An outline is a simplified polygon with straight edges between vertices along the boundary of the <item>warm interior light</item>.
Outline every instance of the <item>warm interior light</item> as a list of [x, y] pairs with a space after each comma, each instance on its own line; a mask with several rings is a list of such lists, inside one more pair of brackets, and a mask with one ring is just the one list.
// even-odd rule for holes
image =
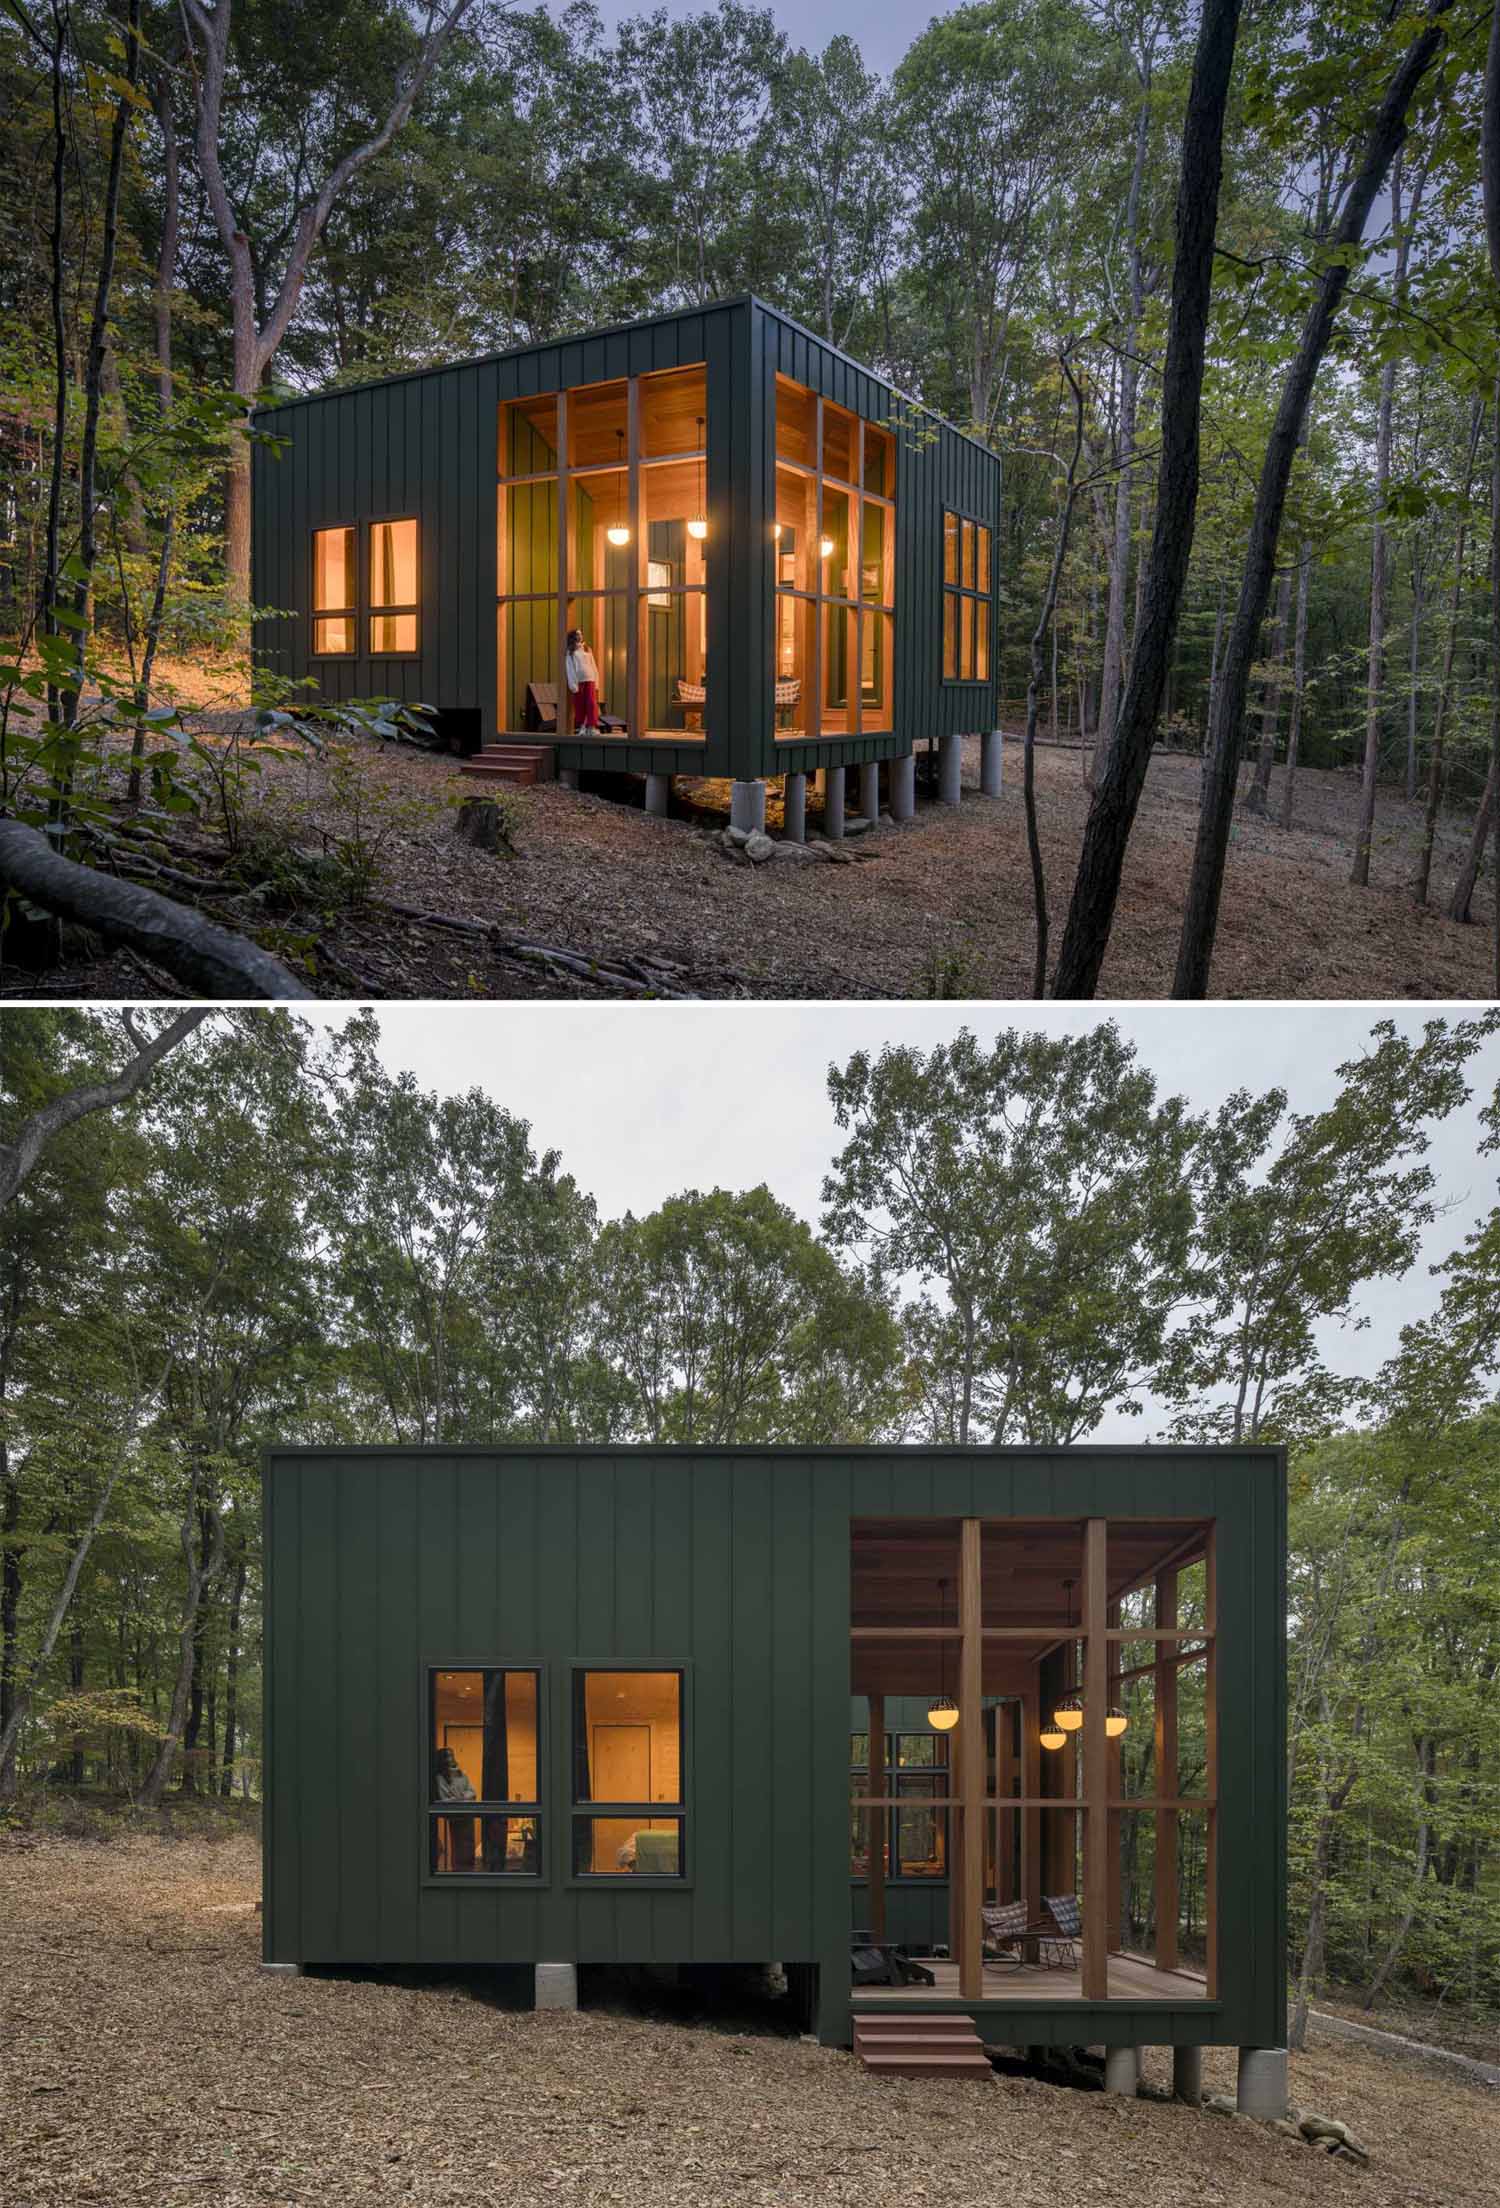
[[628, 544], [630, 532], [623, 524], [617, 523], [608, 527], [606, 533], [608, 541], [612, 546], [622, 547]]
[[1054, 1727], [1043, 1728], [1039, 1735], [1040, 1744], [1045, 1750], [1059, 1750], [1066, 1744], [1067, 1734]]
[[1117, 1705], [1110, 1707], [1106, 1715], [1105, 1727], [1107, 1738], [1118, 1738], [1127, 1730], [1129, 1720], [1125, 1711]]
[[706, 538], [708, 527], [707, 520], [699, 516], [688, 520], [687, 525], [688, 535], [697, 541], [701, 541]]
[[783, 534], [783, 525], [778, 521], [773, 526], [773, 535], [775, 540], [779, 541]]
[[956, 1705], [948, 1696], [937, 1697], [930, 1705], [927, 1713], [929, 1725], [940, 1731], [949, 1731], [957, 1725], [960, 1714]]
[[832, 556], [835, 548], [833, 538], [825, 534], [819, 539], [819, 549], [820, 557], [826, 559]]
[[1082, 1700], [1074, 1694], [1061, 1702], [1054, 1711], [1054, 1724], [1066, 1733], [1081, 1730], [1084, 1720]]

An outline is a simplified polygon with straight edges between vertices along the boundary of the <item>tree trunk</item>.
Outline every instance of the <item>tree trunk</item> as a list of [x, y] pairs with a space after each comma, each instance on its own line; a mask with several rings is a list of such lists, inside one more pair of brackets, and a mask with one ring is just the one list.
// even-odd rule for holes
[[1244, 810], [1262, 814], [1269, 812], [1271, 774], [1274, 760], [1288, 628], [1291, 610], [1292, 572], [1287, 568], [1280, 579], [1269, 652], [1272, 665], [1262, 703], [1260, 739], [1255, 776], [1244, 801]]
[[1053, 620], [1077, 491], [1077, 471], [1084, 440], [1084, 394], [1064, 353], [1059, 362], [1074, 398], [1075, 434], [1046, 591], [1031, 640], [1023, 766], [1023, 790], [1034, 903], [1035, 935], [1032, 995], [1039, 1001], [1045, 996], [1049, 924], [1044, 871], [1035, 801], [1034, 758], [1047, 634]]
[[1173, 988], [1176, 997], [1197, 999], [1207, 993], [1237, 781], [1249, 673], [1270, 590], [1291, 467], [1317, 375], [1347, 287], [1350, 261], [1405, 133], [1407, 110], [1443, 40], [1442, 21], [1453, 0], [1431, 0], [1428, 24], [1411, 43], [1394, 74], [1369, 131], [1342, 218], [1333, 235], [1334, 256], [1324, 271], [1286, 378], [1258, 484], [1237, 607], [1226, 651]]
[[1462, 610], [1469, 505], [1476, 454], [1484, 415], [1483, 403], [1476, 399], [1473, 403], [1463, 497], [1455, 544], [1453, 589], [1434, 713], [1421, 848], [1411, 891], [1415, 901], [1424, 906], [1428, 899], [1432, 859], [1443, 788], [1445, 727], [1450, 696], [1459, 623]]
[[1115, 729], [1124, 677], [1125, 602], [1130, 554], [1133, 478], [1139, 368], [1137, 354], [1144, 303], [1144, 258], [1142, 250], [1140, 208], [1149, 144], [1150, 71], [1142, 76], [1131, 178], [1127, 197], [1125, 225], [1130, 274], [1129, 314], [1121, 336], [1119, 417], [1116, 457], [1117, 469], [1098, 733], [1092, 764], [1091, 785], [1100, 777]]
[[1201, 394], [1223, 150], [1224, 119], [1240, 14], [1240, 0], [1204, 0], [1185, 119], [1175, 223], [1175, 255], [1168, 340], [1162, 380], [1162, 442], [1149, 573], [1131, 668], [1110, 751], [1091, 806], [1054, 987], [1058, 997], [1089, 997], [1095, 994], [1113, 920], [1126, 848], [1149, 764], [1193, 540], [1199, 469]]
[[1384, 674], [1387, 578], [1387, 543], [1384, 516], [1389, 484], [1393, 428], [1395, 361], [1387, 360], [1381, 375], [1375, 473], [1367, 659], [1365, 740], [1362, 767], [1360, 803], [1350, 879], [1357, 886], [1368, 885], [1378, 775]]
[[1412, 561], [1412, 601], [1409, 634], [1407, 735], [1405, 793], [1408, 803], [1415, 800], [1418, 784], [1418, 734], [1422, 625], [1425, 613], [1425, 564], [1414, 547]]
[[242, 1534], [236, 1544], [236, 1564], [228, 1611], [223, 1741], [219, 1792], [226, 1800], [232, 1797], [236, 1755], [238, 1747], [238, 1697], [241, 1619], [248, 1569]]
[[196, 1674], [200, 1606], [207, 1590], [212, 1586], [222, 1565], [225, 1535], [222, 1519], [212, 1505], [202, 1506], [206, 1530], [202, 1550], [195, 1547], [194, 1535], [199, 1526], [200, 1510], [198, 1474], [195, 1467], [190, 1497], [180, 1528], [180, 1543], [188, 1572], [183, 1617], [178, 1636], [178, 1665], [168, 1720], [138, 1800], [143, 1808], [158, 1809], [185, 1728]]
[[1292, 692], [1287, 744], [1286, 770], [1281, 812], [1281, 826], [1290, 831], [1294, 822], [1295, 790], [1304, 702], [1306, 648], [1312, 547], [1305, 539], [1299, 550], [1292, 679]]

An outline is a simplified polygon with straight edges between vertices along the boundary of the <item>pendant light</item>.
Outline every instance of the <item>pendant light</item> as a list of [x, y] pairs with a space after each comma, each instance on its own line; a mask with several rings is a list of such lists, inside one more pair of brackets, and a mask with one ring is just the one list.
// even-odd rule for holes
[[[1084, 1708], [1082, 1699], [1076, 1689], [1059, 1702], [1053, 1713], [1054, 1726], [1066, 1734], [1079, 1731], [1084, 1723]], [[1069, 1577], [1063, 1581], [1067, 1599], [1068, 1638], [1071, 1646], [1072, 1637], [1071, 1592], [1074, 1581]], [[1070, 1653], [1070, 1669], [1072, 1661]]]
[[825, 533], [819, 538], [819, 553], [821, 558], [826, 560], [832, 556], [835, 548], [833, 536]]
[[707, 537], [708, 525], [705, 511], [704, 460], [702, 456], [704, 445], [704, 417], [697, 417], [697, 441], [700, 453], [699, 466], [699, 494], [696, 514], [686, 522], [688, 535], [695, 540], [701, 542]]
[[[959, 1710], [952, 1698], [945, 1691], [931, 1701], [927, 1714], [929, 1723], [936, 1731], [950, 1732], [959, 1722]], [[942, 1621], [946, 1625], [946, 1580], [939, 1580], [940, 1610], [944, 1613]], [[947, 1639], [942, 1643], [942, 1685], [946, 1690], [947, 1656]]]
[[[621, 510], [620, 489], [624, 479], [623, 475], [616, 475], [616, 519], [605, 531], [609, 544], [617, 548], [625, 547], [630, 542], [630, 531], [623, 518]], [[617, 458], [620, 469], [624, 468], [624, 431], [617, 429], [618, 450]]]
[[1111, 1705], [1106, 1714], [1105, 1728], [1107, 1737], [1116, 1738], [1122, 1736], [1127, 1729], [1129, 1721], [1127, 1714], [1123, 1708], [1118, 1705]]
[[1055, 1751], [1064, 1747], [1067, 1741], [1068, 1735], [1053, 1724], [1048, 1723], [1039, 1734], [1040, 1745], [1045, 1749]]

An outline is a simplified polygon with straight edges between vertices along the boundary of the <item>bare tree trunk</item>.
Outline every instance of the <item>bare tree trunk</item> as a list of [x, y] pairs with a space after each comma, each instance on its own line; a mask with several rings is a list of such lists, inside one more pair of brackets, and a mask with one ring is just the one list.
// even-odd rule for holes
[[1287, 744], [1286, 770], [1281, 812], [1281, 826], [1289, 831], [1294, 824], [1295, 792], [1304, 704], [1306, 649], [1312, 549], [1305, 539], [1299, 549], [1292, 678], [1292, 692]]
[[1090, 786], [1100, 777], [1114, 732], [1124, 677], [1125, 602], [1130, 550], [1139, 365], [1137, 358], [1145, 294], [1144, 261], [1141, 239], [1141, 201], [1149, 144], [1150, 64], [1141, 69], [1141, 95], [1137, 115], [1134, 157], [1126, 204], [1125, 225], [1130, 274], [1128, 318], [1121, 334], [1119, 416], [1115, 458], [1118, 464], [1111, 549], [1098, 734], [1093, 756]]
[[1387, 360], [1381, 375], [1374, 489], [1366, 695], [1366, 718], [1360, 802], [1350, 879], [1356, 886], [1367, 886], [1376, 801], [1384, 676], [1384, 641], [1386, 620], [1387, 546], [1384, 512], [1389, 483], [1393, 427], [1395, 361]]
[[1401, 1917], [1366, 1990], [1361, 2006], [1367, 2011], [1372, 2009], [1388, 1980], [1408, 1936], [1420, 1905], [1430, 1854], [1431, 1826], [1430, 1816], [1434, 1793], [1435, 1753], [1433, 1741], [1429, 1738], [1421, 1743], [1419, 1753], [1424, 1779], [1423, 1793], [1424, 1807], [1418, 1826], [1417, 1843], [1411, 1884]]
[[1059, 361], [1073, 396], [1075, 412], [1075, 438], [1065, 484], [1064, 502], [1059, 517], [1047, 587], [1031, 641], [1023, 767], [1023, 790], [1034, 901], [1035, 937], [1032, 995], [1039, 1001], [1045, 996], [1049, 926], [1044, 871], [1035, 803], [1034, 754], [1047, 633], [1053, 619], [1077, 492], [1077, 471], [1084, 440], [1084, 404], [1082, 391], [1065, 352]]
[[1315, 382], [1347, 286], [1352, 250], [1361, 242], [1369, 214], [1405, 134], [1408, 108], [1443, 41], [1443, 23], [1453, 0], [1430, 0], [1427, 24], [1408, 47], [1391, 80], [1369, 130], [1341, 220], [1333, 235], [1334, 255], [1323, 273], [1284, 383], [1257, 490], [1238, 601], [1227, 647], [1173, 988], [1176, 997], [1197, 998], [1207, 994], [1241, 749], [1246, 690], [1270, 588], [1291, 468]]
[[1479, 439], [1484, 421], [1484, 403], [1476, 397], [1471, 410], [1470, 435], [1454, 557], [1454, 582], [1434, 715], [1422, 840], [1412, 893], [1416, 902], [1425, 905], [1429, 894], [1431, 867], [1443, 788], [1445, 726], [1451, 690], [1458, 629], [1462, 609], [1469, 506]]
[[[201, 1502], [199, 1470], [196, 1463], [179, 1535], [187, 1571], [187, 1585], [178, 1642], [178, 1666], [167, 1724], [138, 1799], [142, 1807], [158, 1809], [185, 1726], [196, 1672], [199, 1614], [206, 1591], [212, 1587], [222, 1566], [225, 1536], [222, 1518], [213, 1505]], [[200, 1533], [200, 1512], [204, 1519], [201, 1547], [195, 1544], [195, 1534]]]
[[1240, 0], [1204, 0], [1186, 112], [1174, 226], [1176, 243], [1168, 340], [1162, 380], [1162, 431], [1156, 509], [1147, 586], [1130, 673], [1105, 768], [1091, 806], [1054, 986], [1057, 997], [1093, 996], [1109, 940], [1127, 844], [1149, 764], [1192, 545], [1199, 473], [1201, 390], [1223, 151], [1223, 126], [1240, 14]]
[[248, 1572], [243, 1532], [237, 1539], [235, 1572], [228, 1609], [223, 1743], [219, 1791], [224, 1799], [232, 1798], [235, 1761], [238, 1745], [238, 1699], [241, 1619]]
[[[180, 230], [180, 178], [171, 74], [164, 70], [158, 82], [155, 106], [162, 142], [164, 180], [162, 226], [155, 276], [154, 305], [158, 406], [163, 421], [169, 417], [173, 406], [173, 348], [172, 303]], [[162, 521], [162, 537], [150, 611], [147, 621], [136, 702], [142, 714], [149, 708], [152, 678], [165, 614], [175, 531], [175, 500], [170, 493]], [[145, 723], [138, 722], [133, 736], [127, 796], [132, 805], [139, 801], [142, 787]]]
[[1418, 783], [1418, 733], [1422, 624], [1425, 612], [1425, 564], [1414, 547], [1412, 561], [1412, 601], [1409, 636], [1408, 677], [1408, 714], [1405, 792], [1408, 802], [1415, 800]]
[[1272, 670], [1266, 685], [1262, 703], [1260, 739], [1254, 780], [1243, 802], [1245, 810], [1263, 814], [1269, 810], [1271, 772], [1273, 767], [1291, 606], [1292, 572], [1289, 568], [1283, 572], [1279, 585], [1269, 652]]
[[48, 1141], [84, 1117], [126, 1102], [139, 1091], [161, 1060], [211, 1016], [206, 1006], [177, 1014], [152, 1038], [137, 1027], [135, 1008], [124, 1007], [117, 1016], [134, 1053], [119, 1073], [105, 1081], [86, 1083], [58, 1094], [30, 1115], [20, 1126], [10, 1144], [0, 1144], [0, 1209], [12, 1201], [41, 1158]]

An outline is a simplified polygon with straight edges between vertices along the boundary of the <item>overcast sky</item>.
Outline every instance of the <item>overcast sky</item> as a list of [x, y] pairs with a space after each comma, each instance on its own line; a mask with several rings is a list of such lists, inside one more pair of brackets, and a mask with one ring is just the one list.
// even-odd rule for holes
[[[889, 72], [934, 17], [949, 13], [954, 0], [935, 5], [932, 0], [920, 0], [916, 6], [898, 5], [894, 0], [786, 0], [768, 0], [778, 24], [795, 45], [819, 52], [835, 35], [850, 34], [859, 45], [868, 68]], [[673, 17], [701, 13], [710, 0], [598, 0], [605, 25], [611, 29], [624, 17], [655, 12], [660, 5]]]
[[[531, 1125], [534, 1146], [554, 1149], [606, 1216], [647, 1211], [683, 1189], [744, 1188], [764, 1180], [781, 1200], [817, 1225], [821, 1180], [839, 1140], [825, 1088], [828, 1063], [895, 1041], [929, 1049], [966, 1025], [985, 1040], [1007, 1025], [1075, 1035], [1100, 1016], [1081, 1006], [1003, 1007], [880, 1004], [506, 1005], [381, 1005], [382, 1052], [391, 1071], [410, 1067], [423, 1087], [447, 1094], [478, 1086]], [[1110, 1014], [1156, 1076], [1159, 1093], [1182, 1093], [1196, 1110], [1213, 1109], [1234, 1089], [1284, 1087], [1293, 1110], [1321, 1109], [1337, 1093], [1337, 1065], [1359, 1055], [1382, 1008], [1206, 1005], [1125, 1007]], [[1478, 1108], [1500, 1081], [1500, 1042], [1492, 1040], [1475, 1064], [1473, 1104], [1436, 1129], [1430, 1156], [1449, 1210], [1429, 1232], [1425, 1262], [1443, 1258], [1496, 1202], [1496, 1160], [1477, 1155]], [[1423, 1263], [1400, 1280], [1375, 1284], [1361, 1299], [1369, 1330], [1327, 1339], [1323, 1351], [1335, 1370], [1372, 1373], [1395, 1346], [1400, 1326], [1430, 1308], [1436, 1292]], [[1143, 1439], [1155, 1424], [1122, 1418], [1101, 1427], [1099, 1439]], [[1402, 1033], [1420, 1034], [1424, 1012], [1389, 1011]], [[331, 1005], [305, 1014], [319, 1025], [337, 1025], [344, 1015]]]

